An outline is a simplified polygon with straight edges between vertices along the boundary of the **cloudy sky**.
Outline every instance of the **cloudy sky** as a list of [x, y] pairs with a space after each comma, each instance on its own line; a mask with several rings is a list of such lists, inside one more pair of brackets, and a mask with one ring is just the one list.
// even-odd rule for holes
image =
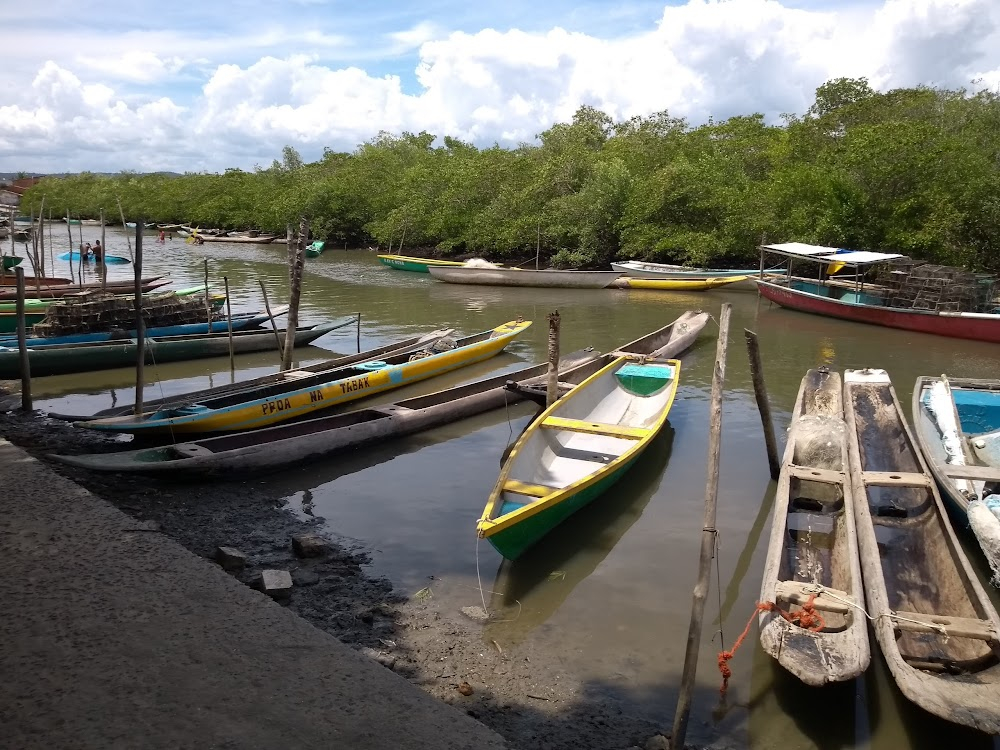
[[444, 0], [363, 2], [340, 0], [171, 0], [105, 0], [99, 3], [58, 0], [35, 4], [5, 0], [0, 11], [5, 51], [0, 78], [0, 171], [210, 171], [268, 165], [289, 143], [311, 162], [327, 147], [347, 152], [384, 130], [451, 135], [481, 146], [529, 143], [554, 122], [567, 121], [580, 104], [592, 104], [618, 119], [665, 110], [694, 124], [756, 111], [775, 121], [782, 112], [804, 113], [820, 83], [838, 76], [865, 76], [879, 89], [920, 84], [1000, 88], [1000, 1], [984, 0], [692, 0], [664, 4], [664, 0]]

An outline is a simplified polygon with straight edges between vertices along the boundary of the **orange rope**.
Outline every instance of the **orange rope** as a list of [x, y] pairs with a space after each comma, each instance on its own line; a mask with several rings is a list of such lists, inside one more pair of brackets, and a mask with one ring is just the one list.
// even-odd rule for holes
[[799, 611], [792, 613], [783, 610], [774, 602], [762, 602], [757, 604], [743, 631], [729, 651], [724, 650], [719, 653], [717, 659], [718, 667], [723, 679], [719, 694], [725, 695], [732, 672], [727, 663], [733, 658], [747, 636], [758, 613], [772, 611], [776, 612], [788, 622], [803, 628], [811, 632], [817, 632], [825, 628], [825, 622], [822, 616], [816, 610], [814, 604], [817, 594], [813, 593]]

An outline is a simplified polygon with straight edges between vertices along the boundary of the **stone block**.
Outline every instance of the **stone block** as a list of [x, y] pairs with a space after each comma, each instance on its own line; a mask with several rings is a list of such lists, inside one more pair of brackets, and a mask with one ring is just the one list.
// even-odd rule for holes
[[243, 569], [246, 565], [247, 559], [245, 554], [235, 548], [226, 546], [219, 546], [215, 552], [215, 558], [226, 571], [235, 571]]
[[315, 534], [304, 534], [292, 537], [292, 544], [295, 555], [301, 558], [312, 557], [320, 557], [326, 554], [329, 549], [329, 543], [321, 537]]
[[262, 591], [273, 598], [286, 598], [290, 596], [293, 586], [293, 582], [290, 573], [284, 570], [275, 570], [263, 570], [260, 575], [260, 585]]

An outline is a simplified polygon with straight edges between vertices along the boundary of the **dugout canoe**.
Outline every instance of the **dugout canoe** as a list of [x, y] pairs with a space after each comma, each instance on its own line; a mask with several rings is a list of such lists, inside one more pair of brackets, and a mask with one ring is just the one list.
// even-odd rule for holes
[[[32, 377], [84, 372], [134, 366], [137, 360], [138, 343], [136, 339], [77, 344], [47, 344], [31, 347], [28, 352]], [[229, 355], [230, 343], [228, 332], [145, 338], [146, 364], [153, 364]], [[283, 341], [287, 331], [279, 330], [277, 340], [273, 330], [235, 331], [232, 336], [233, 353], [238, 354], [278, 349], [278, 341]], [[295, 346], [305, 346], [331, 331], [355, 323], [356, 317], [345, 320], [298, 328], [294, 335]], [[18, 349], [0, 349], [0, 379], [14, 379], [20, 377]]]
[[917, 378], [914, 388], [911, 413], [916, 441], [926, 462], [960, 526], [970, 528], [990, 566], [994, 576], [991, 582], [995, 585], [1000, 574], [1000, 437], [1000, 380], [921, 376]]
[[636, 289], [646, 289], [668, 291], [684, 291], [689, 292], [704, 291], [725, 286], [735, 285], [747, 280], [748, 276], [733, 276], [698, 279], [648, 279], [621, 277], [615, 280], [610, 286], [617, 288]]
[[84, 428], [142, 434], [191, 434], [250, 430], [309, 415], [318, 411], [419, 381], [488, 359], [501, 351], [531, 325], [531, 321], [510, 321], [491, 330], [456, 340], [438, 340], [425, 351], [388, 356], [384, 360], [370, 361], [317, 374], [303, 373], [299, 379], [286, 371], [286, 382], [256, 392], [240, 393], [145, 413], [77, 423]]
[[[71, 283], [69, 279], [46, 277], [39, 278], [37, 286], [33, 276], [25, 279], [26, 298], [53, 298], [93, 291], [104, 291], [119, 294], [134, 292], [134, 281], [108, 281], [104, 288], [100, 282], [87, 282], [82, 285]], [[0, 301], [15, 301], [17, 297], [16, 287], [8, 283], [13, 277], [9, 276], [0, 278]], [[144, 293], [173, 283], [161, 277], [148, 277], [141, 280], [141, 289]]]
[[452, 267], [460, 267], [464, 266], [464, 262], [422, 258], [390, 254], [381, 254], [376, 257], [382, 264], [394, 269], [399, 270], [422, 273], [429, 273], [429, 267], [433, 266]]
[[946, 720], [992, 734], [1000, 734], [1000, 619], [958, 542], [934, 482], [908, 426], [887, 373], [879, 369], [847, 370], [844, 377], [844, 400], [847, 425], [851, 479], [867, 608], [886, 662], [901, 692], [920, 707]]
[[432, 277], [440, 281], [455, 284], [501, 286], [559, 288], [580, 288], [597, 289], [607, 287], [622, 274], [616, 271], [585, 271], [549, 269], [537, 270], [509, 268], [449, 267], [430, 266], [428, 270]]
[[773, 517], [759, 601], [778, 606], [759, 613], [760, 641], [764, 651], [807, 685], [817, 686], [854, 679], [866, 670], [871, 659], [864, 605], [864, 595], [855, 523], [852, 490], [848, 477], [849, 463], [840, 374], [822, 368], [809, 370], [801, 382], [793, 412], [776, 491]]
[[[517, 402], [522, 397], [507, 388], [512, 382], [525, 389], [540, 384], [547, 372], [547, 365], [537, 365], [390, 404], [275, 426], [240, 434], [203, 438], [171, 445], [112, 453], [52, 457], [61, 462], [94, 470], [146, 473], [180, 472], [214, 477], [218, 479], [240, 479], [248, 473], [285, 467], [337, 451], [410, 434]], [[673, 352], [691, 345], [709, 318], [705, 313], [687, 313], [673, 324], [626, 345], [623, 349], [648, 353], [670, 341]], [[579, 382], [606, 364], [608, 355], [598, 355], [589, 350], [574, 353], [560, 362], [559, 380]]]

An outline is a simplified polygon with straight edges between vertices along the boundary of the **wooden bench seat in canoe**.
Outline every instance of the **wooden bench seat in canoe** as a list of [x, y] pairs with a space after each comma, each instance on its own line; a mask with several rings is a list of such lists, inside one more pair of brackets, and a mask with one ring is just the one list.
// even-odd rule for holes
[[557, 491], [557, 488], [550, 487], [543, 485], [526, 483], [516, 480], [507, 480], [503, 486], [503, 491], [538, 498], [545, 497]]
[[588, 434], [601, 435], [626, 439], [639, 440], [647, 437], [650, 433], [650, 429], [623, 426], [619, 425], [556, 417], [547, 417], [539, 425], [544, 428], [557, 429]]
[[971, 618], [934, 615], [902, 611], [898, 611], [891, 617], [894, 628], [900, 631], [907, 631], [925, 633], [936, 633], [948, 637], [968, 638], [987, 641], [997, 641], [1000, 636], [993, 627], [990, 621]]
[[912, 472], [896, 472], [862, 471], [862, 477], [865, 485], [883, 486], [918, 487], [931, 488], [931, 480], [927, 474]]
[[[852, 607], [840, 599], [854, 602], [854, 598], [846, 592], [824, 587], [817, 593], [813, 605], [815, 609], [840, 614], [847, 614], [851, 611]], [[787, 601], [793, 604], [804, 605], [815, 592], [816, 585], [811, 583], [785, 580], [777, 582], [775, 593], [777, 599]]]
[[1000, 482], [1000, 468], [985, 466], [951, 465], [950, 464], [943, 467], [943, 471], [948, 478], [976, 481], [993, 482]]
[[792, 465], [789, 465], [788, 472], [790, 477], [795, 479], [815, 481], [826, 483], [837, 484], [843, 483], [846, 479], [845, 472]]

